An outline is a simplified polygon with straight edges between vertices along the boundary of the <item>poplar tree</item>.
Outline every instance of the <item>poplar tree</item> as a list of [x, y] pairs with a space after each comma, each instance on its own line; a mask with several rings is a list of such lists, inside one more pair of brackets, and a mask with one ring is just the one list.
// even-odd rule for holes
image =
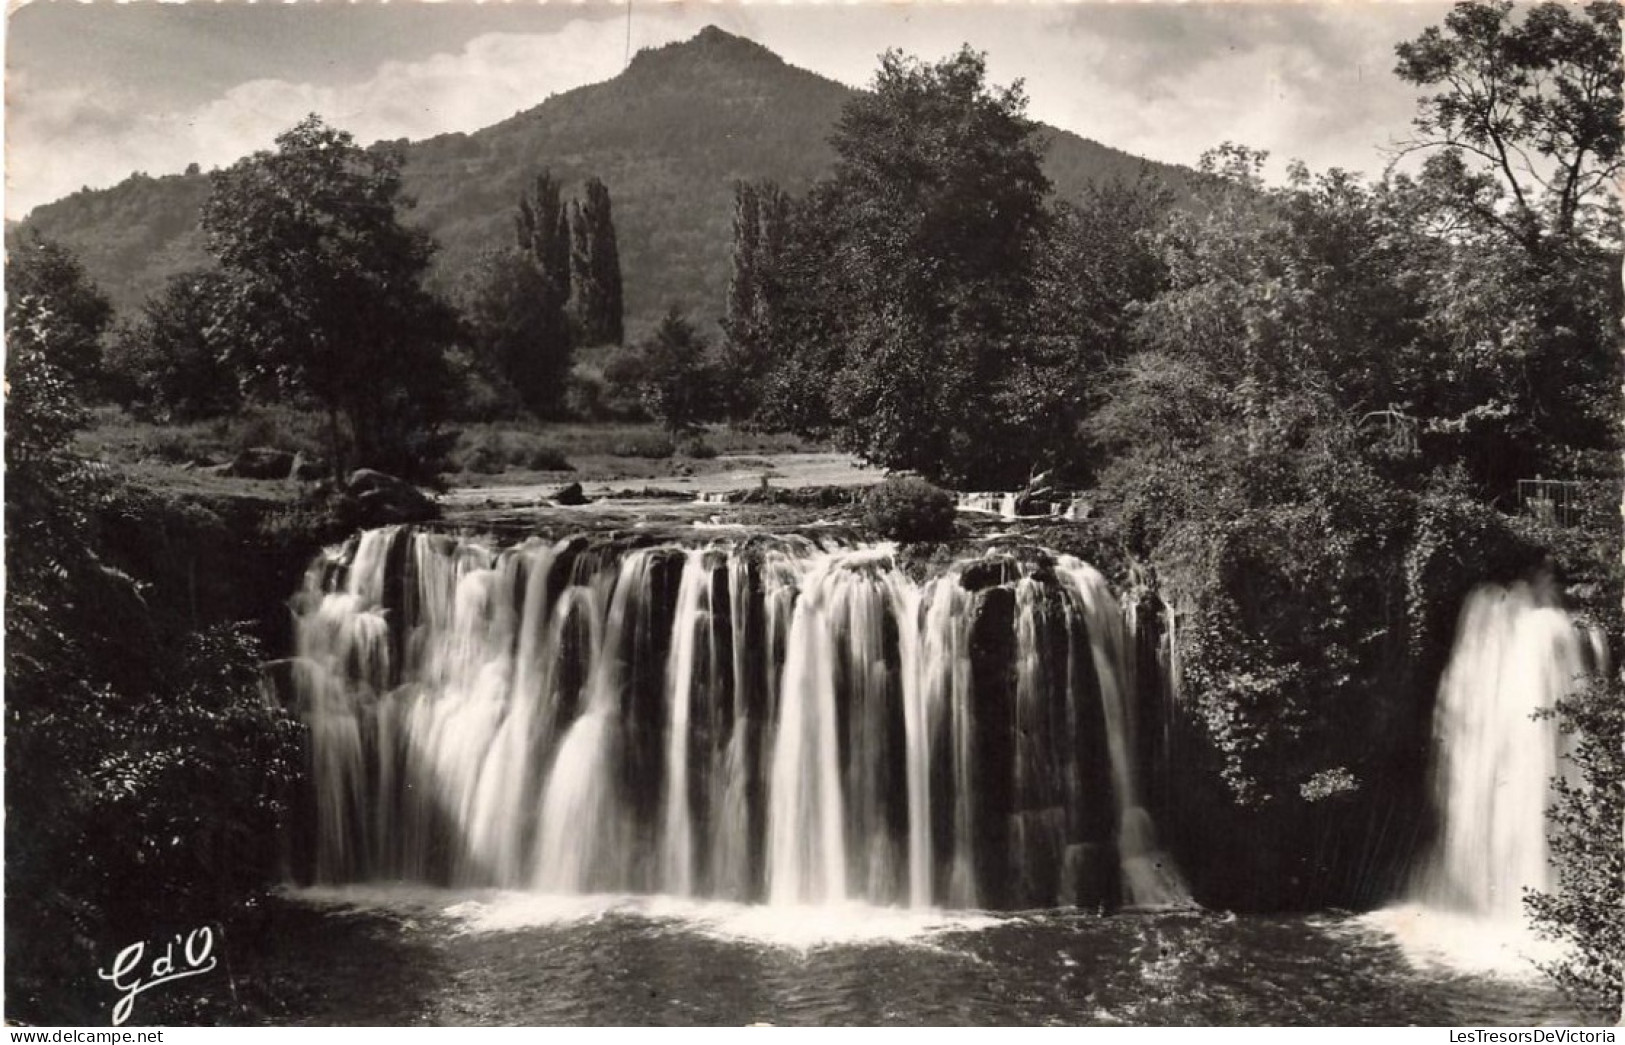
[[609, 191], [600, 178], [592, 177], [585, 185], [585, 201], [571, 205], [572, 244], [570, 265], [572, 305], [579, 343], [587, 345], [618, 344], [623, 340], [623, 309], [621, 273]]
[[571, 294], [571, 235], [569, 215], [562, 202], [559, 184], [547, 170], [538, 174], [519, 202], [516, 218], [516, 243], [532, 269], [516, 278], [511, 270], [502, 278], [511, 291], [520, 291], [533, 299], [522, 303], [526, 319], [522, 333], [511, 333], [502, 354], [507, 376], [527, 407], [543, 415], [553, 412], [558, 400], [559, 374], [568, 372], [573, 347], [567, 310]]

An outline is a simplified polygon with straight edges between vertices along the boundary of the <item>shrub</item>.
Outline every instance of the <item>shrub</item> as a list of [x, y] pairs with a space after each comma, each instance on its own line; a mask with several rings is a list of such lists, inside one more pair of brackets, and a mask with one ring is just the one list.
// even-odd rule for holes
[[450, 460], [451, 467], [459, 471], [489, 475], [502, 473], [512, 468], [520, 468], [536, 471], [574, 471], [560, 448], [530, 432], [486, 429], [480, 431], [463, 433]]
[[697, 436], [686, 444], [683, 451], [686, 456], [696, 460], [710, 460], [716, 458], [719, 454], [717, 448], [708, 442], [702, 437]]
[[508, 470], [508, 463], [501, 453], [485, 446], [479, 446], [463, 459], [462, 467], [464, 471], [482, 475], [502, 474]]
[[523, 411], [524, 404], [510, 381], [493, 367], [461, 346], [447, 350], [446, 359], [456, 391], [452, 407], [453, 416], [464, 421], [490, 421], [515, 418]]
[[619, 441], [611, 448], [610, 453], [617, 457], [659, 459], [671, 458], [676, 452], [675, 443], [667, 436], [660, 434], [638, 434]]
[[294, 453], [303, 453], [309, 457], [325, 456], [326, 446], [322, 427], [325, 422], [317, 413], [284, 407], [264, 406], [242, 412], [233, 417], [219, 419], [211, 425], [211, 433], [233, 454], [252, 449], [267, 447]]
[[603, 393], [601, 401], [601, 416], [607, 419], [638, 420], [647, 419], [648, 414], [642, 397], [648, 369], [642, 354], [635, 349], [623, 348], [610, 355], [603, 363], [601, 373], [603, 384]]
[[182, 464], [207, 460], [210, 456], [206, 441], [200, 439], [197, 433], [187, 429], [158, 429], [148, 434], [142, 441], [144, 454], [167, 464]]
[[610, 395], [607, 381], [601, 369], [586, 363], [576, 363], [568, 375], [565, 396], [565, 407], [568, 414], [578, 419], [588, 421], [602, 420], [608, 417], [607, 401]]
[[1556, 800], [1548, 812], [1550, 845], [1557, 879], [1553, 893], [1529, 893], [1524, 900], [1540, 935], [1569, 945], [1562, 957], [1543, 966], [1561, 988], [1585, 1008], [1604, 1018], [1617, 1015], [1625, 998], [1625, 923], [1619, 916], [1625, 897], [1625, 852], [1620, 833], [1625, 797], [1625, 690], [1618, 679], [1598, 681], [1579, 694], [1560, 702], [1555, 714], [1562, 731], [1571, 738], [1567, 757], [1574, 771], [1553, 781]]
[[524, 451], [521, 463], [527, 468], [534, 471], [573, 471], [574, 469], [561, 449], [551, 445], [538, 443], [530, 446]]
[[871, 488], [863, 497], [863, 520], [866, 526], [885, 538], [907, 543], [944, 540], [953, 536], [956, 507], [953, 496], [920, 478], [908, 477], [888, 478]]

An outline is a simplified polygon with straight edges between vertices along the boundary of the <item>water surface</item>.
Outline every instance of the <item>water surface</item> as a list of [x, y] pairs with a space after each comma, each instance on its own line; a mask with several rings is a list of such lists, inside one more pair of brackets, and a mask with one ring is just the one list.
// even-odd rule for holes
[[269, 1020], [292, 1023], [460, 1025], [553, 1024], [739, 1025], [743, 1024], [1298, 1025], [1525, 1025], [1581, 1023], [1578, 1014], [1529, 967], [1503, 961], [1497, 974], [1414, 962], [1380, 919], [1336, 915], [1279, 917], [1237, 916], [1201, 911], [1101, 914], [1053, 911], [1001, 915], [914, 912], [860, 906], [801, 911], [644, 897], [538, 897], [531, 894], [404, 887], [349, 887], [292, 893], [284, 901], [287, 924], [303, 923], [304, 954], [291, 934], [284, 953], [257, 956], [285, 1008]]

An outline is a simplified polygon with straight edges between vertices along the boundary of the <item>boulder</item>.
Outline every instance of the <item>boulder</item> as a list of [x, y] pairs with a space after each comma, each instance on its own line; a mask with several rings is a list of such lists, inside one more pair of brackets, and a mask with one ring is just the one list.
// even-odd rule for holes
[[292, 453], [274, 448], [260, 447], [247, 449], [238, 453], [232, 461], [226, 474], [237, 477], [260, 480], [286, 479], [290, 474], [296, 458]]
[[962, 569], [960, 576], [960, 585], [967, 591], [976, 592], [1008, 583], [1018, 579], [1020, 575], [1019, 567], [1013, 560], [1003, 557], [988, 557], [971, 562]]
[[366, 525], [373, 526], [415, 522], [437, 517], [439, 513], [435, 502], [410, 483], [372, 469], [362, 468], [352, 472], [345, 484], [344, 493], [355, 499], [361, 510], [361, 515]]
[[587, 504], [590, 500], [584, 493], [581, 483], [573, 482], [561, 488], [555, 495], [553, 499], [556, 504], [563, 506], [578, 506]]
[[326, 466], [319, 458], [307, 455], [301, 451], [295, 454], [289, 470], [289, 478], [301, 481], [315, 481], [324, 477], [327, 472]]

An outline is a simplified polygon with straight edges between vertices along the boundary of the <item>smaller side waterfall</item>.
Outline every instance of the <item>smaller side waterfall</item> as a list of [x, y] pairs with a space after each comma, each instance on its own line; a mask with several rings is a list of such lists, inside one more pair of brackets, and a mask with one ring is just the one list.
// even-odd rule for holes
[[1415, 897], [1427, 907], [1452, 910], [1483, 918], [1512, 921], [1521, 918], [1523, 890], [1551, 888], [1545, 814], [1551, 800], [1550, 781], [1561, 772], [1562, 738], [1553, 721], [1536, 717], [1582, 684], [1584, 674], [1603, 667], [1600, 644], [1542, 591], [1525, 583], [1508, 588], [1489, 586], [1473, 591], [1463, 611], [1450, 661], [1442, 680], [1435, 715], [1434, 799], [1439, 819], [1439, 833], [1418, 874]]

